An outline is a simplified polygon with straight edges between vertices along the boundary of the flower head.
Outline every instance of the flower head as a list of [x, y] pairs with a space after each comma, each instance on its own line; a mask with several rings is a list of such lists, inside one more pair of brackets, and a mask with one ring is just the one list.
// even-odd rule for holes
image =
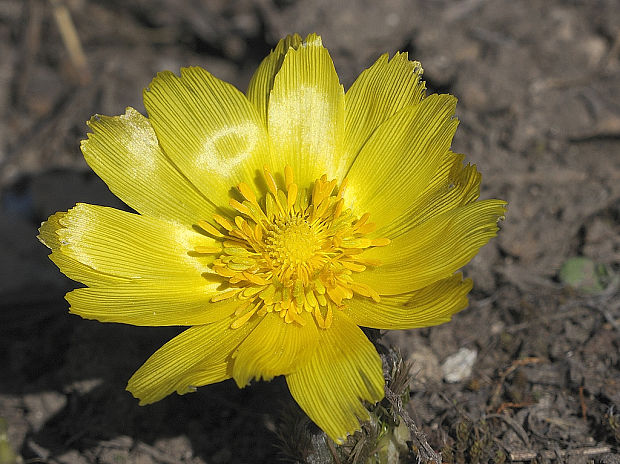
[[67, 276], [86, 285], [67, 294], [72, 312], [85, 318], [147, 326], [191, 326], [154, 353], [129, 381], [128, 390], [144, 404], [155, 402], [175, 391], [182, 394], [232, 377], [241, 388], [253, 380], [285, 375], [291, 394], [309, 416], [336, 442], [360, 427], [358, 421], [369, 418], [363, 402], [376, 402], [384, 396], [381, 359], [360, 328], [401, 329], [441, 324], [466, 306], [471, 283], [457, 273], [497, 231], [497, 220], [504, 214], [505, 202], [497, 200], [478, 201], [480, 177], [474, 165], [463, 165], [463, 156], [449, 151], [457, 123], [454, 114], [456, 99], [449, 95], [426, 95], [420, 63], [408, 61], [407, 54], [383, 55], [344, 92], [329, 55], [318, 36], [311, 34], [304, 41], [297, 35], [285, 37], [256, 70], [246, 95], [200, 68], [182, 68], [180, 78], [168, 71], [158, 74], [143, 94], [148, 119], [130, 107], [121, 117], [94, 116], [88, 123], [92, 131], [81, 147], [88, 164], [136, 214], [84, 203], [52, 216], [41, 227], [40, 238], [52, 251], [50, 257]]

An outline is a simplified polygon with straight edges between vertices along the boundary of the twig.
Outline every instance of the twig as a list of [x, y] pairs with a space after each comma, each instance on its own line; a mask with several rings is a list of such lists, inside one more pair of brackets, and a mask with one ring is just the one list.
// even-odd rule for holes
[[527, 434], [523, 428], [520, 424], [510, 417], [502, 414], [487, 414], [485, 418], [497, 418], [503, 420], [507, 424], [512, 427], [515, 432], [519, 437], [524, 444], [529, 448], [531, 445]]
[[69, 11], [64, 3], [60, 0], [50, 0], [53, 10], [54, 17], [59, 28], [62, 39], [69, 54], [70, 61], [75, 69], [80, 84], [85, 85], [89, 83], [91, 79], [90, 72], [88, 68], [87, 60], [74, 24]]
[[38, 456], [36, 457], [42, 461], [39, 462], [47, 462], [47, 460], [50, 456], [50, 451], [36, 443], [34, 440], [30, 439], [27, 442], [28, 448]]
[[341, 464], [340, 457], [339, 459], [338, 454], [333, 442], [330, 440], [326, 440], [327, 445], [331, 455], [333, 459], [336, 464]]
[[428, 462], [432, 462], [438, 464], [442, 463], [441, 455], [433, 450], [433, 449], [428, 442], [424, 433], [420, 431], [412, 418], [403, 407], [402, 398], [386, 386], [385, 391], [385, 396], [392, 406], [394, 413], [400, 417], [411, 432], [412, 436], [418, 447], [420, 457]]
[[560, 450], [556, 451], [546, 450], [537, 453], [537, 452], [530, 450], [526, 450], [511, 452], [509, 454], [510, 461], [529, 461], [535, 459], [540, 456], [545, 459], [556, 459], [557, 457], [576, 456], [594, 456], [611, 452], [611, 448], [608, 446], [597, 446], [595, 447], [578, 448], [569, 450]]
[[529, 358], [520, 359], [516, 360], [506, 369], [501, 373], [498, 380], [495, 388], [491, 396], [487, 410], [488, 411], [492, 410], [493, 406], [496, 402], [500, 395], [503, 384], [508, 375], [515, 371], [518, 367], [530, 364], [539, 363], [543, 362], [543, 360], [539, 358], [533, 357], [527, 357]]
[[20, 54], [22, 59], [20, 72], [16, 72], [15, 93], [14, 102], [17, 106], [21, 105], [26, 94], [31, 75], [34, 62], [39, 49], [41, 37], [41, 26], [43, 14], [39, 3], [32, 0], [24, 4], [24, 8], [27, 15], [27, 23], [25, 28], [22, 49]]
[[585, 421], [587, 420], [587, 408], [584, 395], [584, 387], [580, 385], [579, 390], [579, 396], [581, 408], [582, 415], [582, 419]]
[[523, 402], [506, 402], [501, 404], [496, 411], [497, 414], [503, 413], [502, 412], [507, 409], [528, 407], [535, 404], [537, 404], [530, 401], [527, 401]]

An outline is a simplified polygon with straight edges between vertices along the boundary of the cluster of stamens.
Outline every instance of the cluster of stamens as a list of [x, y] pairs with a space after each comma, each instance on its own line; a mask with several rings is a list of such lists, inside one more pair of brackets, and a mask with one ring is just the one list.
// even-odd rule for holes
[[239, 302], [231, 328], [239, 328], [255, 315], [259, 317], [273, 311], [278, 312], [286, 323], [294, 322], [304, 325], [305, 321], [300, 315], [305, 311], [312, 313], [319, 328], [329, 328], [335, 310], [344, 307], [344, 302], [355, 294], [379, 301], [379, 294], [368, 286], [354, 281], [353, 274], [380, 264], [363, 258], [362, 253], [366, 248], [389, 245], [389, 239], [364, 237], [376, 229], [366, 213], [357, 219], [344, 205], [343, 195], [346, 188], [346, 178], [335, 193], [337, 180], [328, 181], [325, 175], [315, 181], [312, 189], [299, 189], [293, 178], [292, 170], [288, 165], [284, 172], [285, 190], [279, 189], [271, 172], [265, 166], [264, 176], [268, 191], [261, 206], [251, 188], [245, 182], [237, 185], [244, 201], [231, 200], [229, 205], [239, 213], [232, 221], [218, 215], [213, 218], [218, 227], [205, 221], [199, 221], [197, 225], [220, 243], [216, 246], [200, 246], [195, 249], [197, 253], [218, 255], [211, 265], [212, 270], [225, 279], [228, 287], [212, 298], [213, 303], [235, 297]]

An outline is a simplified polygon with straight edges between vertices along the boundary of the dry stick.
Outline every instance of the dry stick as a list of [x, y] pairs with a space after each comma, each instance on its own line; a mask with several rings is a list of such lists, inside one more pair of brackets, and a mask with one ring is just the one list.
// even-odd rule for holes
[[15, 101], [18, 106], [21, 105], [26, 94], [36, 56], [38, 52], [41, 40], [41, 27], [43, 15], [41, 5], [33, 0], [23, 4], [28, 16], [27, 23], [24, 32], [24, 36], [20, 54], [21, 60], [21, 67], [15, 75], [16, 80], [15, 89]]
[[584, 387], [580, 385], [579, 390], [579, 396], [581, 408], [582, 415], [582, 419], [585, 421], [587, 420], [587, 408], [584, 395]]
[[396, 414], [400, 416], [412, 434], [415, 441], [417, 442], [420, 456], [427, 461], [438, 464], [442, 463], [441, 455], [433, 450], [433, 449], [428, 442], [424, 433], [420, 431], [414, 421], [403, 407], [402, 398], [386, 386], [385, 391], [385, 396], [392, 406]]
[[598, 446], [594, 447], [578, 448], [570, 450], [566, 450], [552, 451], [548, 450], [537, 452], [529, 450], [517, 451], [509, 453], [509, 457], [511, 461], [529, 461], [535, 459], [540, 456], [546, 459], [556, 459], [557, 457], [576, 456], [593, 456], [601, 454], [610, 453], [612, 449], [608, 446]]
[[49, 0], [52, 6], [55, 19], [60, 31], [63, 41], [68, 52], [71, 62], [77, 73], [80, 84], [85, 85], [89, 83], [91, 78], [86, 59], [80, 40], [73, 22], [69, 11], [64, 3], [60, 0]]
[[336, 464], [341, 464], [340, 457], [339, 459], [338, 454], [333, 442], [332, 441], [328, 439], [326, 442], [328, 446], [330, 453]]
[[496, 386], [492, 395], [489, 401], [489, 406], [488, 404], [487, 411], [489, 412], [493, 409], [493, 405], [499, 397], [501, 393], [502, 386], [503, 386], [507, 376], [511, 373], [515, 371], [518, 367], [530, 364], [545, 362], [542, 359], [534, 357], [528, 357], [526, 358], [520, 359], [513, 361], [511, 365], [501, 373]]
[[508, 416], [501, 414], [487, 414], [484, 418], [496, 418], [502, 420], [507, 424], [512, 427], [517, 435], [521, 440], [526, 447], [532, 447], [528, 437], [527, 433], [519, 423], [515, 420]]
[[[592, 447], [577, 448], [569, 450], [560, 450], [556, 451], [546, 450], [538, 453], [529, 449], [510, 452], [509, 457], [511, 461], [529, 461], [535, 459], [540, 456], [546, 459], [554, 459], [560, 457], [564, 457], [568, 455], [581, 456], [592, 456], [611, 452], [610, 446], [596, 446]], [[519, 423], [513, 419], [507, 416], [499, 414], [488, 414], [485, 418], [496, 418], [504, 421], [511, 426], [526, 446], [530, 449], [531, 445], [527, 434]]]
[[508, 409], [517, 408], [522, 408], [534, 405], [537, 403], [530, 401], [524, 401], [522, 402], [505, 402], [500, 405], [495, 412], [497, 414], [501, 414], [504, 410]]

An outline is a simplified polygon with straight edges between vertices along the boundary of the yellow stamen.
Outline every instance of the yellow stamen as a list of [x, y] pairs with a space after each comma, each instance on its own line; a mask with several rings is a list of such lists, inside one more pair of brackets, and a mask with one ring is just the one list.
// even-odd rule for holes
[[211, 254], [218, 253], [222, 251], [222, 248], [218, 246], [197, 246], [193, 249], [198, 253], [205, 254]]
[[340, 262], [344, 267], [350, 270], [357, 272], [363, 272], [366, 268], [367, 267], [363, 265], [358, 263], [349, 261], [344, 261], [344, 260]]
[[275, 181], [275, 180], [269, 169], [265, 165], [264, 170], [264, 175], [267, 186], [269, 190], [272, 195], [276, 195], [277, 193], [277, 187]]
[[251, 216], [251, 212], [249, 208], [245, 205], [241, 203], [234, 199], [231, 199], [229, 203], [231, 207], [235, 209], [239, 212], [246, 215]]
[[348, 183], [348, 179], [346, 177], [341, 184], [336, 197], [338, 199], [342, 199], [347, 187]]
[[324, 321], [324, 328], [328, 328], [331, 326], [333, 318], [333, 312], [332, 305], [328, 303], [327, 308], [327, 312]]
[[372, 298], [375, 302], [380, 300], [378, 292], [368, 286], [355, 282], [355, 273], [364, 272], [370, 261], [362, 256], [367, 248], [389, 245], [388, 238], [367, 238], [375, 229], [368, 212], [356, 218], [344, 205], [344, 195], [347, 183], [346, 178], [336, 191], [337, 180], [328, 181], [326, 174], [316, 181], [310, 190], [299, 189], [290, 166], [284, 168], [284, 189], [278, 189], [275, 178], [267, 166], [263, 170], [267, 190], [264, 200], [259, 200], [248, 184], [240, 183], [237, 187], [244, 201], [230, 200], [230, 204], [239, 214], [230, 220], [218, 215], [214, 216], [214, 222], [226, 230], [225, 235], [206, 221], [199, 221], [197, 225], [214, 238], [220, 239], [219, 245], [201, 245], [194, 248], [197, 253], [220, 253], [211, 266], [213, 271], [227, 280], [229, 288], [212, 297], [212, 302], [235, 298], [240, 304], [230, 328], [239, 328], [253, 317], [262, 317], [270, 312], [278, 312], [284, 323], [305, 325], [304, 313], [311, 313], [318, 328], [327, 329], [331, 326], [335, 310], [343, 309], [351, 298]]
[[213, 302], [217, 302], [234, 297], [235, 296], [239, 293], [240, 289], [236, 288], [232, 288], [234, 289], [229, 289], [221, 292], [212, 297], [211, 300]]
[[375, 290], [368, 286], [364, 284], [353, 282], [349, 282], [349, 286], [354, 292], [363, 296], [370, 297], [376, 302], [380, 302], [380, 296]]
[[243, 275], [248, 281], [257, 285], [268, 285], [269, 283], [268, 281], [255, 274], [252, 274], [247, 272], [243, 272]]
[[214, 215], [214, 220], [221, 226], [229, 232], [233, 230], [233, 226], [226, 219], [219, 215]]
[[288, 190], [290, 185], [292, 184], [294, 180], [293, 173], [292, 169], [290, 165], [287, 165], [284, 170], [285, 176], [285, 185], [287, 190]]
[[292, 183], [288, 186], [287, 197], [287, 205], [289, 210], [292, 208], [296, 200], [297, 194], [298, 189], [296, 184]]
[[215, 237], [221, 238], [225, 236], [213, 226], [205, 221], [201, 220], [197, 222], [197, 225], [206, 232], [211, 235]]
[[254, 193], [248, 185], [244, 183], [240, 183], [238, 186], [238, 189], [243, 196], [249, 201], [252, 203], [257, 203], [256, 197]]
[[231, 328], [234, 329], [238, 328], [245, 324], [254, 314], [259, 308], [261, 303], [258, 303], [249, 311], [242, 316], [237, 319], [231, 324]]

